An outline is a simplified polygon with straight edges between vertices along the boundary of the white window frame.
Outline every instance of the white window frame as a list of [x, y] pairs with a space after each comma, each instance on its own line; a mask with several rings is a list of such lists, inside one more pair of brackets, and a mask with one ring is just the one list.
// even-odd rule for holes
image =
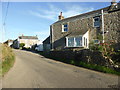
[[[94, 45], [95, 44], [100, 44], [100, 40], [98, 39], [94, 39]], [[95, 42], [97, 40], [99, 42]]]
[[[75, 45], [76, 41], [75, 43], [75, 38], [78, 38], [76, 37], [66, 37], [66, 47], [84, 47], [83, 42], [83, 36], [79, 36], [77, 37], [82, 37], [81, 41], [82, 39], [82, 43], [81, 46], [77, 46]], [[74, 46], [68, 46], [68, 38], [74, 38]]]
[[[93, 20], [93, 27], [101, 27], [100, 26], [100, 17], [98, 15], [98, 17], [94, 17]], [[95, 19], [98, 18], [97, 24], [98, 22], [99, 24], [99, 25], [97, 25], [95, 26]]]
[[[62, 24], [62, 32], [68, 32], [68, 23], [64, 23], [66, 24]], [[67, 27], [64, 27], [64, 25], [67, 25]], [[67, 29], [67, 31], [64, 31], [64, 29]]]

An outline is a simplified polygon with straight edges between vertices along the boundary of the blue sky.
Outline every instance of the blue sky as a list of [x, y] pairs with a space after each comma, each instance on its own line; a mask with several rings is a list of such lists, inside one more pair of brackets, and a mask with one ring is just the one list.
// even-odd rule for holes
[[[39, 38], [39, 39], [43, 41], [43, 40], [49, 36], [49, 29], [50, 25], [58, 20], [58, 16], [60, 12], [63, 12], [63, 16], [66, 18], [72, 16], [87, 12], [98, 9], [105, 7], [110, 5], [110, 2], [88, 2], [90, 3], [84, 2], [10, 2], [9, 5], [7, 19], [6, 18], [5, 32], [3, 32], [4, 36], [4, 41], [8, 39], [15, 39], [20, 35], [36, 36], [36, 34]], [[2, 3], [2, 18], [4, 21], [6, 10], [7, 2], [5, 3], [6, 2]]]

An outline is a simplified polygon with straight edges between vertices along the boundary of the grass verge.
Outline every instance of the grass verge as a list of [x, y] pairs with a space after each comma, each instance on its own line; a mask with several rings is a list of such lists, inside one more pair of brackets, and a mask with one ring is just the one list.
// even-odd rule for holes
[[4, 44], [2, 44], [2, 63], [0, 63], [0, 66], [2, 70], [1, 69], [1, 74], [3, 77], [5, 73], [9, 71], [9, 70], [13, 65], [15, 61], [15, 56], [11, 48]]
[[98, 65], [91, 64], [83, 63], [85, 62], [81, 62], [80, 61], [79, 66], [83, 67], [94, 70], [102, 72], [107, 73], [113, 74], [120, 75], [120, 72], [117, 71], [107, 67]]

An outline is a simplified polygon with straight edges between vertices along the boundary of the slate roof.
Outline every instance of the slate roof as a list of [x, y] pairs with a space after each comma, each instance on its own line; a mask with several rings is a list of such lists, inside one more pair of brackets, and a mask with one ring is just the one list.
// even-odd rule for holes
[[8, 42], [13, 42], [13, 40], [9, 39]]
[[43, 42], [43, 44], [50, 44], [50, 36], [46, 38]]
[[13, 40], [9, 39], [8, 40], [3, 43], [6, 43], [13, 42]]
[[81, 14], [74, 16], [66, 18], [65, 18], [54, 23], [52, 24], [60, 23], [58, 22], [62, 22], [72, 19], [70, 20], [74, 19], [77, 19], [79, 17], [80, 18], [84, 18], [97, 15], [98, 13], [98, 16], [101, 12], [102, 9], [104, 12], [104, 13], [108, 13], [116, 11], [119, 11], [120, 9], [120, 2], [118, 2], [117, 5], [111, 5], [107, 7], [96, 10], [89, 12]]
[[81, 32], [77, 31], [76, 32], [72, 32], [67, 36], [70, 37], [74, 37], [82, 35], [83, 35], [89, 30], [81, 30]]
[[19, 39], [38, 39], [38, 37], [36, 36], [19, 36]]
[[116, 4], [118, 5], [111, 5], [109, 8], [108, 12], [112, 12], [120, 10], [120, 2], [118, 3]]

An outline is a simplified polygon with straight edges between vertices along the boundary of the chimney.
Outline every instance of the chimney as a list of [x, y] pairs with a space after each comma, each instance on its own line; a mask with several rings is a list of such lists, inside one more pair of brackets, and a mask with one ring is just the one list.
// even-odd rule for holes
[[64, 19], [64, 16], [62, 16], [62, 11], [58, 17], [59, 19], [60, 20]]
[[116, 0], [112, 0], [111, 5], [117, 5], [117, 4]]

